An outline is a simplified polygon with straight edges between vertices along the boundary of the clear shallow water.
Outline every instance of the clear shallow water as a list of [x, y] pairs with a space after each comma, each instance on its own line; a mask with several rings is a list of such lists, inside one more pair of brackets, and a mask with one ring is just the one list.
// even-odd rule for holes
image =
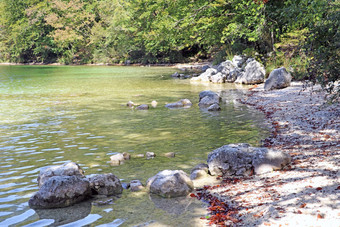
[[[36, 179], [41, 167], [73, 161], [79, 163], [87, 174], [100, 173], [113, 173], [127, 183], [131, 180], [138, 179], [145, 183], [148, 178], [165, 169], [181, 169], [189, 173], [192, 167], [201, 162], [205, 162], [209, 152], [225, 144], [243, 142], [258, 145], [260, 140], [266, 136], [266, 130], [261, 126], [264, 118], [261, 114], [242, 105], [232, 102], [243, 90], [238, 90], [232, 85], [213, 85], [191, 84], [189, 80], [174, 80], [169, 76], [175, 71], [171, 68], [141, 67], [101, 67], [79, 66], [0, 66], [0, 226], [41, 226], [56, 225], [75, 226], [89, 225], [94, 226], [157, 226], [161, 225], [174, 226], [192, 226], [199, 225], [193, 221], [202, 216], [201, 204], [194, 200], [166, 200], [151, 196], [144, 192], [136, 193], [125, 191], [120, 198], [101, 198], [83, 203], [69, 208], [37, 211], [30, 209], [27, 203], [31, 195], [38, 190]], [[200, 110], [197, 105], [199, 92], [207, 89], [221, 92], [223, 99], [222, 111], [218, 113], [211, 113]], [[120, 166], [110, 166], [109, 157], [116, 152], [129, 152], [133, 158]], [[170, 110], [164, 107], [165, 103], [175, 102], [183, 98], [189, 98], [194, 104], [193, 108]], [[159, 106], [146, 111], [133, 110], [124, 105], [130, 100], [140, 104], [149, 104], [156, 99]], [[156, 153], [156, 158], [149, 160], [133, 156], [148, 152]], [[161, 155], [168, 152], [176, 152], [176, 158], [167, 158]], [[108, 200], [109, 204], [104, 205], [99, 202]]]

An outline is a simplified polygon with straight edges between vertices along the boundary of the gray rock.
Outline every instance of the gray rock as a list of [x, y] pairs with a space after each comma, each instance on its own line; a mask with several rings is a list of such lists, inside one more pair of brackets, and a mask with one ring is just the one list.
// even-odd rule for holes
[[126, 105], [126, 106], [131, 107], [133, 107], [135, 104], [131, 101], [129, 101]]
[[54, 176], [49, 178], [41, 187], [38, 192], [31, 197], [29, 201], [29, 206], [32, 208], [40, 208], [45, 209], [52, 208], [67, 207], [82, 201], [86, 199], [91, 196], [91, 190], [89, 181], [86, 179], [73, 175], [74, 176]]
[[202, 108], [207, 108], [214, 104], [219, 104], [221, 100], [221, 98], [217, 93], [207, 90], [209, 91], [204, 91], [200, 92], [199, 97], [199, 103], [198, 105]]
[[237, 67], [241, 68], [242, 66], [245, 62], [246, 61], [246, 57], [244, 56], [235, 55], [232, 60], [232, 63]]
[[146, 152], [146, 158], [154, 158], [156, 156], [154, 152]]
[[282, 68], [275, 69], [271, 72], [268, 78], [265, 82], [264, 89], [266, 90], [281, 89], [290, 86], [290, 81], [291, 83], [292, 77], [291, 75], [284, 67], [280, 67]]
[[211, 67], [208, 65], [203, 65], [201, 68], [202, 72], [204, 72]]
[[163, 197], [173, 198], [174, 197], [185, 196], [194, 189], [193, 183], [192, 182], [186, 173], [181, 170], [163, 170], [156, 175], [148, 179], [147, 183], [147, 187], [151, 193], [153, 193], [159, 195]]
[[130, 190], [133, 192], [135, 192], [143, 190], [144, 188], [143, 184], [138, 180], [132, 180], [130, 183]]
[[218, 72], [220, 72], [224, 75], [228, 75], [230, 72], [231, 71], [235, 69], [237, 67], [229, 60], [228, 59], [227, 61], [220, 63], [217, 68]]
[[180, 76], [181, 75], [177, 72], [174, 73], [170, 76], [172, 77], [176, 77], [176, 78]]
[[168, 109], [181, 108], [187, 108], [192, 106], [192, 104], [190, 100], [188, 99], [181, 99], [181, 100], [175, 103], [170, 103], [165, 105], [165, 107], [170, 108]]
[[125, 160], [130, 160], [131, 159], [131, 155], [129, 153], [125, 152], [123, 152], [124, 161]]
[[212, 175], [235, 176], [250, 176], [254, 170], [256, 174], [260, 174], [269, 171], [275, 170], [281, 168], [290, 162], [290, 156], [287, 154], [280, 151], [263, 148], [252, 147], [248, 144], [243, 143], [241, 144], [231, 144], [223, 146], [215, 150], [208, 155], [208, 160], [209, 170]]
[[221, 109], [219, 104], [215, 103], [213, 104], [210, 106], [209, 106], [207, 110], [210, 111], [220, 111]]
[[241, 77], [244, 73], [241, 69], [237, 68], [234, 68], [236, 69], [230, 71], [228, 75], [227, 74], [225, 81], [226, 79], [226, 82], [232, 83], [236, 81], [237, 79], [237, 78]]
[[41, 169], [37, 179], [38, 183], [39, 188], [40, 187], [50, 178], [54, 176], [72, 176], [74, 175], [80, 177], [85, 177], [84, 174], [84, 172], [79, 165], [73, 162], [69, 162], [62, 165], [45, 167]]
[[190, 175], [190, 179], [193, 180], [205, 177], [208, 175], [208, 171], [209, 167], [207, 164], [203, 163], [196, 165], [192, 170]]
[[225, 81], [225, 75], [224, 75], [220, 72], [218, 72], [218, 73], [212, 76], [211, 77], [210, 79], [212, 83], [224, 83]]
[[122, 153], [119, 153], [115, 154], [111, 156], [110, 155], [111, 164], [115, 165], [119, 165], [123, 163], [124, 163], [125, 158], [123, 154]]
[[137, 106], [136, 109], [139, 110], [148, 110], [149, 108], [150, 107], [146, 104], [144, 104]]
[[197, 81], [206, 82], [210, 82], [210, 80], [211, 76], [215, 75], [218, 71], [216, 69], [212, 68], [208, 68], [205, 72], [201, 74], [197, 77], [190, 78], [192, 79], [190, 80]]
[[87, 177], [90, 183], [90, 188], [91, 186], [92, 192], [96, 195], [105, 195], [107, 196], [121, 194], [123, 190], [122, 184], [121, 183], [119, 179], [114, 174], [110, 173], [108, 174], [97, 174], [91, 175]]
[[248, 62], [245, 68], [245, 70], [244, 74], [236, 79], [235, 83], [246, 84], [256, 84], [264, 82], [265, 70], [263, 66], [261, 66], [261, 64], [255, 60], [248, 61], [250, 60], [248, 58], [247, 62]]

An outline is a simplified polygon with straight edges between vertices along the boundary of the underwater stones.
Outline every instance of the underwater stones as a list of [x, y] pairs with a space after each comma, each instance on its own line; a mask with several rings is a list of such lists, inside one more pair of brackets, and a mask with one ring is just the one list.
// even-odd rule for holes
[[192, 182], [186, 173], [181, 170], [163, 170], [156, 175], [148, 179], [147, 184], [147, 188], [149, 189], [150, 193], [156, 194], [160, 196], [169, 198], [176, 197], [185, 196], [190, 192], [192, 191], [194, 187]]
[[145, 154], [146, 158], [151, 159], [149, 158], [154, 158], [156, 156], [154, 152], [146, 152], [146, 156]]
[[155, 100], [154, 100], [151, 102], [151, 106], [154, 108], [156, 108], [158, 104], [159, 103]]
[[132, 107], [135, 105], [132, 101], [130, 101], [125, 105], [131, 108]]
[[57, 208], [70, 206], [86, 199], [91, 196], [91, 190], [89, 181], [87, 179], [83, 178], [73, 175], [74, 176], [53, 176], [47, 179], [45, 183], [41, 186], [38, 192], [33, 195], [30, 199], [28, 203], [31, 208], [40, 208], [44, 209], [51, 208]]
[[137, 106], [136, 109], [139, 110], [148, 110], [149, 108], [150, 107], [146, 104], [144, 104]]
[[219, 104], [215, 103], [213, 104], [210, 106], [209, 106], [207, 110], [210, 111], [220, 111], [221, 109]]
[[40, 187], [50, 178], [54, 176], [73, 176], [73, 175], [81, 177], [85, 177], [84, 174], [84, 172], [79, 165], [73, 162], [69, 162], [62, 165], [53, 166], [49, 166], [41, 169], [37, 179], [38, 183], [39, 188]]
[[165, 153], [164, 156], [170, 158], [171, 158], [175, 157], [175, 153], [173, 152], [167, 152], [169, 153]]
[[122, 153], [118, 153], [116, 154], [115, 154], [111, 156], [110, 157], [110, 161], [112, 165], [119, 165], [124, 162], [125, 158], [123, 154]]
[[192, 106], [192, 102], [188, 99], [181, 99], [180, 101], [173, 103], [166, 104], [165, 107], [170, 109], [179, 108], [187, 108]]
[[95, 193], [94, 194], [110, 196], [110, 195], [114, 195], [121, 194], [123, 190], [123, 188], [121, 183], [118, 177], [111, 173], [107, 174], [97, 174], [91, 175], [87, 177], [90, 183], [91, 190]]

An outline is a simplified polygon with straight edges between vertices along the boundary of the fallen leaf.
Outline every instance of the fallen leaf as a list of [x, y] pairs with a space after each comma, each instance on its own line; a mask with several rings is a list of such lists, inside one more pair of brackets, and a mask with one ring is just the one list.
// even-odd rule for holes
[[304, 203], [302, 205], [301, 204], [299, 208], [303, 208], [307, 206], [306, 205], [308, 204]]
[[302, 214], [302, 213], [299, 209], [297, 212], [298, 214]]
[[271, 224], [269, 223], [264, 223], [265, 226], [271, 226]]
[[323, 219], [324, 217], [325, 216], [321, 214], [317, 214], [317, 219]]
[[316, 190], [320, 191], [321, 189], [322, 191], [322, 187], [317, 187]]

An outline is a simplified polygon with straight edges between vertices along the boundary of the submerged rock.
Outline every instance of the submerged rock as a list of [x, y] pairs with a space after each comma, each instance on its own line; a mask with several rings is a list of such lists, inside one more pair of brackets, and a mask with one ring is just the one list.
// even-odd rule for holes
[[97, 195], [105, 195], [107, 196], [121, 194], [123, 190], [122, 184], [121, 183], [118, 177], [111, 173], [107, 174], [97, 174], [91, 175], [87, 177], [90, 183], [90, 187], [91, 187], [93, 193]]
[[144, 104], [137, 106], [136, 109], [139, 110], [148, 110], [149, 108], [150, 107], [146, 104]]
[[243, 143], [239, 144], [231, 144], [223, 146], [215, 150], [208, 155], [208, 161], [209, 171], [212, 175], [235, 176], [248, 176], [254, 173], [259, 174], [279, 169], [288, 164], [291, 160], [289, 155], [281, 151], [264, 148], [252, 147], [248, 144]]
[[146, 158], [151, 159], [149, 158], [154, 158], [156, 156], [154, 152], [146, 152]]
[[207, 108], [214, 104], [219, 104], [221, 100], [221, 98], [217, 93], [207, 90], [208, 91], [204, 91], [200, 92], [199, 97], [199, 107], [203, 108]]
[[87, 179], [83, 178], [74, 175], [72, 176], [54, 176], [49, 178], [41, 187], [38, 192], [33, 195], [30, 199], [28, 203], [31, 208], [40, 208], [44, 209], [53, 208], [66, 207], [80, 202], [90, 197], [91, 195], [91, 190], [89, 181]]
[[280, 68], [276, 69], [275, 69], [271, 72], [267, 80], [265, 81], [264, 90], [269, 90], [286, 88], [286, 87], [290, 86], [290, 81], [291, 83], [292, 78], [291, 74], [283, 67]]
[[175, 103], [170, 103], [165, 105], [165, 107], [170, 108], [168, 109], [179, 108], [187, 108], [192, 106], [192, 102], [188, 99], [181, 99], [181, 100]]
[[156, 175], [148, 179], [147, 184], [147, 186], [150, 192], [159, 195], [163, 197], [174, 197], [185, 196], [190, 192], [192, 191], [194, 187], [192, 182], [186, 173], [181, 170], [163, 170]]
[[125, 154], [120, 153], [116, 153], [118, 154], [115, 154], [111, 156], [110, 157], [110, 161], [112, 165], [119, 165], [123, 163], [124, 163], [125, 158], [124, 155]]
[[80, 177], [85, 177], [84, 174], [84, 172], [78, 164], [73, 162], [69, 162], [62, 165], [53, 166], [49, 166], [41, 169], [37, 179], [38, 183], [39, 188], [40, 187], [50, 178], [54, 176], [72, 176], [74, 175]]

